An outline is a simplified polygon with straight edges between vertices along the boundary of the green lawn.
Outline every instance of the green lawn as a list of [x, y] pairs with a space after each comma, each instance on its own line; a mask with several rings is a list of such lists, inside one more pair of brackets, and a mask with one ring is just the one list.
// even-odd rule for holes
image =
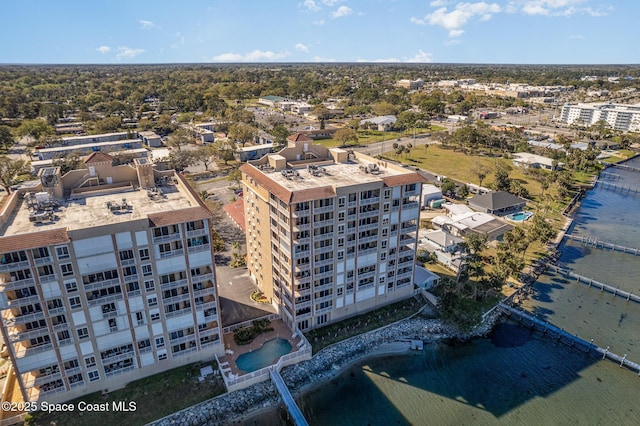
[[413, 148], [407, 158], [404, 154], [397, 156], [392, 150], [384, 154], [387, 158], [396, 159], [401, 162], [413, 165], [440, 175], [446, 176], [466, 183], [479, 184], [478, 178], [472, 171], [473, 167], [478, 163], [483, 165], [491, 171], [482, 183], [485, 187], [493, 182], [493, 175], [494, 165], [496, 161], [507, 163], [512, 167], [510, 174], [511, 179], [518, 179], [533, 197], [538, 197], [542, 191], [539, 182], [525, 175], [522, 169], [514, 166], [510, 160], [499, 158], [492, 158], [474, 155], [470, 155], [451, 149], [445, 149], [437, 145], [431, 145], [426, 149], [422, 146]]
[[200, 369], [204, 364], [197, 363], [171, 370], [130, 383], [125, 388], [109, 393], [105, 398], [98, 393], [90, 394], [76, 400], [71, 401], [77, 408], [78, 402], [82, 401], [92, 404], [108, 403], [110, 408], [113, 402], [135, 402], [136, 407], [135, 411], [127, 412], [81, 412], [77, 410], [50, 414], [37, 413], [24, 424], [29, 425], [60, 425], [71, 426], [124, 424], [129, 425], [142, 425], [226, 392], [224, 384], [219, 376], [210, 376], [201, 383], [198, 379]]

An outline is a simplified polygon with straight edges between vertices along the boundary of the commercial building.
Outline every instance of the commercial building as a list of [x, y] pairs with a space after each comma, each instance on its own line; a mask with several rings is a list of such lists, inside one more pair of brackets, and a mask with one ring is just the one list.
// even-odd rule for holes
[[313, 144], [311, 139], [299, 133], [288, 137], [288, 146], [279, 152], [241, 166], [244, 195], [248, 269], [255, 282], [278, 309], [283, 320], [293, 329], [308, 330], [406, 298], [413, 294], [413, 279], [421, 190], [424, 179], [413, 171], [360, 154]]
[[575, 104], [569, 103], [563, 105], [560, 117], [560, 121], [568, 124], [579, 124], [587, 127], [601, 121], [606, 122], [613, 130], [638, 132], [640, 129], [640, 104], [632, 105], [615, 104], [608, 102], [602, 103], [579, 103]]
[[85, 160], [84, 169], [73, 170], [62, 176], [59, 167], [43, 168], [39, 174], [41, 183], [32, 193], [16, 192], [10, 195], [0, 215], [0, 329], [12, 366], [7, 380], [13, 380], [13, 394], [3, 397], [35, 401], [60, 402], [94, 392], [116, 389], [133, 380], [182, 365], [211, 358], [224, 353], [218, 316], [219, 308], [210, 239], [211, 215], [181, 177], [172, 171], [159, 171], [146, 159], [136, 159], [133, 164], [114, 166], [112, 156], [95, 152]]

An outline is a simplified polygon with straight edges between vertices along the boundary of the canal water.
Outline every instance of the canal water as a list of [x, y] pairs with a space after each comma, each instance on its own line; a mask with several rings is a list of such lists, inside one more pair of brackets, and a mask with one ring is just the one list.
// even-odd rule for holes
[[[375, 359], [356, 365], [319, 389], [302, 397], [298, 401], [309, 423], [315, 425], [550, 425], [598, 424], [640, 425], [640, 379], [638, 373], [622, 368], [610, 361], [597, 359], [509, 322], [497, 326], [490, 338], [454, 345], [441, 344], [427, 345], [422, 353]], [[542, 275], [533, 288], [534, 292], [523, 306], [530, 313], [570, 332], [620, 355], [628, 354], [629, 359], [640, 363], [640, 304], [634, 303], [554, 274]], [[640, 248], [640, 195], [630, 195], [597, 187], [586, 195], [575, 217], [571, 232], [630, 247]], [[567, 242], [561, 245], [560, 265], [576, 273], [640, 295], [640, 257], [588, 247], [576, 242]], [[640, 174], [613, 168], [608, 171], [619, 185], [640, 187]], [[281, 417], [274, 413], [272, 417], [262, 417], [258, 424], [282, 424]], [[639, 159], [626, 164], [640, 168]]]

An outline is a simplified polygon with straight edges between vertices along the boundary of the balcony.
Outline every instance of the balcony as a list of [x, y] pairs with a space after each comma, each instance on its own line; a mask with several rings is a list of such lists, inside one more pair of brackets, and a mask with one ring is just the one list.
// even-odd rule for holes
[[181, 233], [177, 232], [179, 233], [168, 234], [170, 235], [154, 236], [152, 239], [153, 243], [156, 243], [167, 242], [181, 239], [182, 237]]
[[402, 204], [402, 208], [403, 210], [418, 209], [419, 207], [419, 203], [417, 202], [410, 202]]
[[315, 207], [313, 209], [314, 214], [324, 213], [328, 212], [332, 212], [335, 210], [335, 206], [333, 205], [329, 205], [331, 206]]
[[220, 332], [219, 331], [218, 327], [214, 327], [210, 328], [197, 331], [200, 338], [216, 335]]
[[49, 335], [49, 330], [47, 326], [33, 330], [25, 331], [21, 331], [10, 333], [9, 336], [10, 342], [16, 342], [36, 338], [45, 335]]
[[21, 288], [35, 285], [35, 280], [32, 278], [25, 278], [27, 279], [4, 282], [0, 283], [0, 288], [4, 287], [4, 291], [15, 290]]
[[91, 306], [95, 306], [99, 304], [101, 304], [113, 302], [120, 300], [124, 298], [122, 293], [118, 293], [113, 295], [102, 297], [95, 298], [90, 300], [88, 300], [88, 305]]
[[49, 316], [51, 316], [61, 314], [65, 312], [66, 310], [64, 306], [60, 306], [62, 307], [48, 308], [48, 312]]
[[401, 233], [407, 233], [416, 232], [417, 230], [417, 225], [411, 225], [407, 226], [404, 226], [400, 228]]
[[52, 258], [49, 256], [44, 256], [46, 257], [35, 258], [34, 261], [33, 260], [35, 266], [39, 266], [52, 263]]
[[65, 323], [60, 323], [53, 325], [53, 329], [55, 332], [59, 331], [68, 330], [69, 328], [69, 323], [63, 322]]
[[214, 280], [213, 273], [204, 273], [206, 274], [194, 275], [190, 278], [193, 283], [200, 282], [212, 281]]
[[377, 203], [380, 201], [380, 197], [370, 197], [368, 198], [360, 199], [360, 204], [361, 206], [370, 204]]
[[321, 254], [325, 253], [332, 252], [334, 251], [334, 247], [333, 245], [329, 245], [329, 246], [322, 247], [320, 248], [314, 249], [314, 254]]
[[[293, 227], [293, 231], [300, 231], [307, 230], [311, 229], [311, 224], [309, 223], [305, 223], [303, 224], [294, 224]], [[273, 229], [273, 226], [272, 227]], [[277, 231], [277, 228], [276, 229]]]
[[14, 308], [40, 302], [40, 298], [37, 294], [33, 296], [25, 297], [9, 300], [8, 300], [7, 304], [9, 308]]
[[314, 261], [314, 266], [318, 267], [327, 265], [334, 264], [335, 260], [334, 258], [331, 258], [327, 259], [319, 261]]
[[182, 302], [180, 301], [190, 300], [191, 296], [188, 291], [185, 293], [181, 294], [167, 298], [162, 298], [162, 303], [165, 305]]
[[331, 220], [326, 220], [322, 221], [314, 222], [314, 226], [315, 228], [327, 226], [335, 224], [335, 219], [329, 219]]
[[307, 250], [303, 251], [299, 251], [295, 253], [294, 258], [294, 259], [298, 259], [302, 258], [309, 257], [311, 253], [310, 250]]
[[41, 276], [39, 277], [39, 281], [42, 283], [44, 283], [56, 281], [58, 280], [57, 274], [48, 274], [50, 275]]
[[210, 251], [210, 244], [202, 244], [198, 245], [192, 246], [188, 248], [188, 253], [194, 253], [206, 251]]
[[162, 283], [160, 286], [161, 290], [168, 290], [183, 286], [188, 286], [188, 280], [186, 279], [180, 279], [182, 280], [171, 281], [173, 282]]
[[125, 367], [124, 366], [120, 367], [110, 368], [108, 371], [105, 366], [105, 377], [109, 377], [125, 373], [133, 370], [136, 368], [133, 364], [129, 366]]
[[376, 234], [371, 236], [360, 238], [358, 239], [358, 243], [361, 244], [378, 241], [380, 238], [380, 236]]
[[41, 386], [54, 381], [62, 378], [62, 374], [60, 372], [57, 372], [46, 375], [40, 376], [36, 378], [35, 379], [31, 385], [32, 386], [34, 387]]
[[378, 249], [376, 248], [369, 248], [371, 249], [359, 250], [358, 251], [358, 255], [361, 256], [376, 253]]
[[376, 217], [380, 215], [380, 210], [378, 209], [372, 209], [374, 210], [366, 211], [364, 212], [359, 214], [359, 218], [363, 219], [366, 218], [372, 217]]
[[85, 284], [84, 285], [85, 291], [89, 292], [90, 291], [102, 289], [104, 288], [116, 286], [120, 284], [120, 280], [117, 278], [113, 279], [111, 279]]
[[170, 345], [174, 345], [191, 341], [193, 341], [195, 345], [195, 338], [196, 338], [195, 334], [191, 334], [189, 335], [184, 336], [173, 338], [175, 339], [170, 339]]
[[18, 325], [25, 324], [29, 322], [40, 320], [45, 318], [45, 315], [43, 311], [39, 311], [33, 313], [22, 315], [14, 316], [10, 314], [8, 315], [4, 315], [5, 323], [7, 325]]
[[134, 258], [129, 258], [131, 259], [126, 259], [122, 260], [121, 258], [120, 263], [122, 267], [128, 266], [135, 265], [136, 261], [136, 259]]
[[29, 268], [29, 262], [30, 261], [26, 260], [25, 261], [15, 262], [3, 264], [0, 265], [0, 272], [6, 272]]
[[60, 347], [74, 344], [74, 339], [70, 337], [71, 338], [59, 339], [58, 342], [58, 346], [60, 346]]
[[162, 252], [160, 254], [160, 258], [162, 259], [177, 256], [183, 256], [184, 254], [184, 249], [176, 249], [174, 250]]
[[26, 357], [47, 351], [53, 349], [52, 343], [47, 343], [42, 345], [34, 346], [27, 348], [23, 347], [16, 349], [15, 354], [16, 352], [16, 357], [21, 358]]
[[169, 312], [165, 312], [165, 318], [172, 318], [185, 315], [192, 315], [192, 312], [191, 307], [187, 307], [189, 308], [185, 308], [175, 311]]
[[320, 279], [333, 276], [335, 271], [329, 271], [321, 273], [315, 274], [314, 275], [314, 279]]
[[380, 223], [375, 223], [371, 224], [368, 224], [359, 226], [358, 229], [360, 231], [365, 231], [378, 229]]
[[189, 231], [186, 232], [187, 238], [203, 236], [206, 236], [207, 234], [207, 230], [204, 228], [200, 228], [202, 229], [197, 229]]
[[209, 296], [213, 298], [215, 294], [215, 290], [213, 286], [209, 287], [198, 290], [194, 290], [194, 298], [201, 297], [205, 297]]

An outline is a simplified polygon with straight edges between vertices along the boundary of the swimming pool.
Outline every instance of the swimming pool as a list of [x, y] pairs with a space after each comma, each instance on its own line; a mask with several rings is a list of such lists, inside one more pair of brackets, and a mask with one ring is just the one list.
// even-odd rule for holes
[[258, 349], [254, 351], [240, 355], [236, 360], [236, 364], [239, 369], [247, 373], [255, 371], [273, 364], [277, 361], [278, 358], [290, 352], [292, 346], [287, 339], [278, 338], [267, 341]]
[[522, 222], [528, 220], [532, 215], [533, 217], [533, 213], [528, 211], [521, 211], [519, 212], [507, 215], [506, 218], [510, 220], [518, 222]]

